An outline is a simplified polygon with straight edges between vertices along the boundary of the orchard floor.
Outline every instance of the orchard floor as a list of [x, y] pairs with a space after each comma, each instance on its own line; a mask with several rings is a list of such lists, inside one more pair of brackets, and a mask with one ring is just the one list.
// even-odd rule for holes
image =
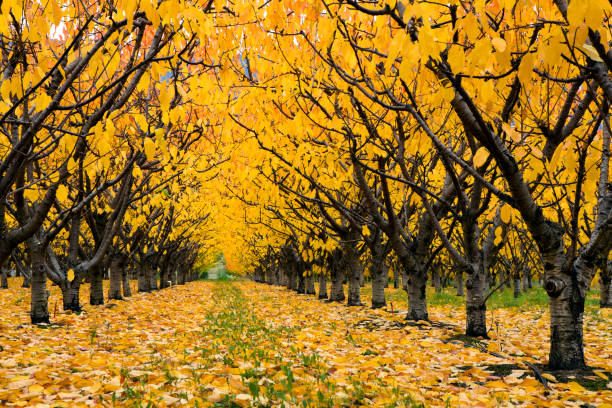
[[[0, 290], [0, 406], [78, 407], [83, 406], [352, 406], [418, 407], [422, 401], [427, 406], [517, 406], [612, 407], [612, 312], [589, 308], [585, 316], [586, 357], [589, 365], [599, 368], [575, 379], [543, 373], [550, 390], [546, 389], [524, 362], [541, 363], [547, 358], [548, 319], [545, 307], [503, 308], [488, 313], [492, 340], [474, 342], [461, 336], [464, 318], [463, 307], [453, 304], [430, 307], [431, 322], [406, 326], [403, 315], [407, 306], [392, 288], [393, 312], [321, 302], [313, 296], [293, 294], [281, 288], [243, 281], [225, 282], [195, 282], [94, 307], [85, 304], [82, 315], [63, 314], [57, 288], [53, 288], [49, 303], [52, 326], [28, 325], [29, 294], [16, 279], [10, 279], [10, 290]], [[86, 304], [88, 287], [82, 287], [82, 302]]]

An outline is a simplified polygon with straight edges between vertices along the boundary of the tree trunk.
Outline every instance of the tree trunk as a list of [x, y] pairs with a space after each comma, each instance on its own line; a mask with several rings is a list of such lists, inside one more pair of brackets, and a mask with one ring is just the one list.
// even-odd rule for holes
[[[150, 292], [149, 284], [149, 280], [147, 276], [146, 275], [146, 271], [144, 267], [140, 266], [138, 268], [138, 292]], [[179, 284], [183, 284], [180, 281], [180, 275], [179, 278]]]
[[513, 277], [513, 292], [514, 298], [519, 298], [521, 294], [521, 290], [520, 285], [521, 281], [520, 272], [516, 271]]
[[473, 265], [471, 272], [466, 274], [466, 335], [473, 337], [480, 337], [488, 338], [486, 324], [486, 307], [485, 298], [487, 289], [486, 286], [486, 273], [481, 265]]
[[346, 277], [348, 281], [348, 295], [347, 306], [361, 306], [362, 304], [360, 298], [360, 279], [363, 269], [360, 263], [359, 256], [356, 246], [355, 241], [351, 240], [351, 242], [345, 242], [343, 250], [344, 264], [346, 268]]
[[409, 309], [406, 318], [409, 320], [428, 320], [428, 314], [426, 302], [426, 291], [427, 277], [425, 274], [418, 271], [412, 271], [411, 273], [407, 273], [407, 290], [409, 302]]
[[441, 293], [442, 289], [441, 284], [441, 276], [436, 267], [432, 267], [432, 282], [436, 293]]
[[328, 298], [327, 287], [327, 278], [323, 272], [321, 271], [318, 278], [319, 282], [319, 293], [318, 298], [321, 299], [326, 299]]
[[45, 271], [45, 259], [44, 255], [36, 243], [33, 243], [33, 237], [28, 242], [28, 249], [30, 253], [31, 269], [31, 308], [30, 315], [32, 324], [49, 323], [48, 301], [49, 293], [46, 288], [47, 277]]
[[123, 297], [130, 297], [132, 296], [129, 277], [130, 279], [130, 274], [127, 268], [122, 268], [122, 281]]
[[103, 270], [102, 266], [96, 266], [91, 270], [90, 275], [90, 305], [100, 305], [104, 304], [103, 285]]
[[612, 308], [612, 269], [609, 265], [600, 270], [600, 278], [599, 276], [600, 284], [600, 308]]
[[0, 289], [8, 289], [8, 271], [6, 267], [2, 267], [0, 271]]
[[306, 293], [305, 282], [305, 271], [301, 261], [300, 260], [298, 265], [296, 269], [297, 275], [298, 280], [297, 291], [298, 294], [302, 294]]
[[316, 294], [316, 292], [314, 282], [314, 278], [312, 274], [312, 271], [309, 271], [305, 278], [306, 282], [306, 294], [312, 295]]
[[[158, 290], [158, 286], [157, 271], [155, 268], [152, 268], [147, 270], [147, 276], [149, 280], [149, 289], [150, 291], [154, 290]], [[188, 274], [186, 273], [189, 271], [184, 271], [184, 276], [185, 276], [184, 281], [185, 283]]]
[[464, 291], [463, 272], [461, 271], [456, 271], [455, 274], [455, 279], [456, 295], [458, 296], [462, 296], [464, 295]]
[[110, 278], [108, 296], [108, 300], [114, 299], [119, 300], [123, 300], [122, 293], [122, 271], [120, 265], [121, 263], [119, 257], [115, 256], [111, 261], [110, 266]]
[[545, 289], [549, 296], [549, 306], [551, 323], [551, 342], [549, 358], [549, 368], [554, 370], [563, 369], [573, 369], [585, 367], [583, 347], [583, 317], [585, 301], [585, 297], [581, 292], [577, 282], [571, 279], [575, 272], [571, 270], [564, 273], [552, 274], [545, 278]]
[[64, 311], [72, 311], [78, 313], [82, 311], [79, 300], [80, 284], [81, 276], [76, 276], [73, 282], [67, 281], [65, 286], [60, 286], [62, 293], [62, 299], [63, 307]]
[[529, 268], [525, 268], [523, 269], [522, 282], [522, 289], [523, 293], [526, 293], [528, 291], [529, 285], [528, 283], [530, 274], [530, 270]]
[[399, 268], [397, 262], [393, 267], [393, 285], [395, 289], [398, 289], [399, 287]]
[[388, 269], [385, 263], [384, 254], [377, 253], [370, 267], [370, 272], [372, 283], [372, 309], [379, 308], [386, 306], [385, 289], [388, 278]]
[[330, 291], [331, 291], [329, 299], [330, 301], [341, 302], [345, 300], [344, 288], [343, 285], [344, 276], [343, 272], [337, 268], [333, 268], [331, 271], [331, 287]]

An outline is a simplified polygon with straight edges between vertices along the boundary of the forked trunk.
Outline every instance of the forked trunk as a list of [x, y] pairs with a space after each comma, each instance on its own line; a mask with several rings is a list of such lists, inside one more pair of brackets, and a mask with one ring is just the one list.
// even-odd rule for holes
[[426, 302], [426, 288], [427, 278], [425, 274], [413, 271], [407, 275], [407, 289], [409, 304], [408, 312], [406, 318], [409, 320], [428, 320], [428, 314]]
[[323, 272], [320, 272], [319, 275], [318, 279], [319, 283], [319, 293], [318, 298], [321, 299], [326, 299], [328, 298], [327, 287], [327, 278]]
[[120, 261], [119, 257], [113, 257], [110, 264], [110, 278], [108, 296], [108, 300], [114, 299], [119, 300], [123, 300], [122, 293], [122, 271], [120, 265]]
[[104, 303], [103, 286], [103, 270], [101, 266], [95, 266], [90, 272], [90, 305], [101, 305]]

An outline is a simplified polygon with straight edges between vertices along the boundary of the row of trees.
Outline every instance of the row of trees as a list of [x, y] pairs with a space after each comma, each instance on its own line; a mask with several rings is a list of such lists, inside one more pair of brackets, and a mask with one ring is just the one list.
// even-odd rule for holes
[[0, 3], [0, 69], [2, 77], [0, 93], [0, 259], [4, 288], [9, 267], [24, 275], [24, 284], [31, 288], [31, 323], [49, 323], [47, 280], [61, 288], [64, 310], [80, 312], [80, 286], [85, 281], [90, 283], [89, 303], [96, 305], [104, 303], [103, 277], [111, 279], [107, 299], [119, 299], [130, 294], [129, 277], [138, 278], [138, 290], [143, 292], [194, 279], [194, 271], [215, 251], [209, 243], [216, 204], [206, 199], [205, 185], [222, 162], [219, 142], [211, 132], [216, 125], [205, 103], [200, 102], [219, 75], [218, 60], [223, 53], [213, 33], [203, 32], [217, 11], [211, 1], [205, 8], [199, 3], [110, 1], [50, 1], [45, 3], [4, 1]]
[[[297, 1], [277, 6], [282, 19], [259, 20], [260, 30], [244, 40], [249, 57], [240, 87], [248, 89], [249, 98], [239, 98], [228, 112], [235, 129], [231, 135], [242, 143], [241, 173], [226, 176], [227, 194], [235, 217], [229, 226], [242, 241], [226, 252], [229, 266], [264, 280], [283, 283], [301, 292], [313, 293], [315, 273], [325, 295], [325, 274], [331, 278], [330, 300], [344, 300], [342, 282], [348, 281], [347, 305], [360, 305], [359, 288], [364, 268], [373, 281], [373, 307], [383, 306], [388, 267], [403, 276], [409, 300], [408, 319], [428, 319], [425, 285], [429, 275], [441, 268], [466, 283], [466, 335], [487, 336], [486, 300], [499, 285], [523, 275], [540, 278], [550, 300], [550, 369], [584, 367], [583, 316], [587, 291], [598, 274], [603, 308], [611, 305], [609, 253], [612, 245], [612, 190], [609, 177], [610, 134], [609, 109], [612, 98], [610, 35], [611, 5], [596, 1], [518, 3], [507, 1], [468, 1], [440, 3], [424, 1], [374, 3], [348, 0], [340, 3], [319, 2], [312, 13], [301, 12]], [[274, 38], [274, 47], [264, 40]]]

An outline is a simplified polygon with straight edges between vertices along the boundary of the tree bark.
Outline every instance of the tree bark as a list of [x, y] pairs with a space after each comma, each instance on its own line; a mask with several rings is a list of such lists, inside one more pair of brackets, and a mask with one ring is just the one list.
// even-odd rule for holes
[[90, 272], [90, 305], [100, 305], [104, 304], [103, 285], [103, 267], [99, 265], [93, 268]]
[[31, 243], [32, 237], [28, 244], [31, 262], [31, 308], [30, 315], [32, 324], [49, 323], [48, 301], [49, 293], [46, 288], [47, 277], [45, 271], [45, 257], [38, 248], [38, 244]]
[[428, 320], [428, 314], [426, 302], [426, 289], [427, 279], [426, 275], [417, 271], [411, 273], [407, 273], [407, 290], [409, 302], [409, 309], [406, 318], [409, 320]]
[[122, 271], [120, 266], [121, 262], [118, 256], [114, 256], [111, 261], [110, 266], [110, 278], [108, 295], [108, 299], [122, 300]]
[[599, 278], [600, 284], [600, 308], [612, 308], [612, 269], [607, 262], [600, 270], [600, 274]]
[[313, 295], [317, 294], [316, 293], [314, 282], [314, 278], [312, 274], [312, 271], [308, 271], [308, 272], [305, 278], [306, 282], [306, 294]]
[[360, 281], [363, 270], [359, 257], [359, 254], [356, 247], [356, 238], [351, 235], [349, 239], [351, 240], [343, 243], [343, 254], [344, 259], [343, 264], [346, 270], [346, 277], [348, 281], [348, 295], [347, 306], [359, 306], [363, 305], [360, 299]]
[[[148, 269], [147, 270], [147, 275], [149, 282], [149, 291], [158, 290], [158, 283], [157, 272], [156, 268], [150, 268]], [[185, 275], [184, 282], [185, 282], [188, 275], [188, 271], [184, 271], [184, 277]]]
[[62, 299], [63, 307], [64, 311], [72, 311], [78, 313], [82, 311], [79, 300], [80, 284], [81, 277], [77, 276], [71, 283], [69, 280], [65, 286], [60, 286], [62, 293]]
[[2, 267], [0, 273], [1, 274], [0, 279], [0, 289], [8, 289], [8, 271], [6, 267]]
[[385, 263], [385, 257], [384, 250], [380, 244], [377, 245], [374, 251], [372, 264], [370, 266], [370, 274], [372, 282], [372, 309], [379, 308], [386, 306], [385, 289], [388, 279], [388, 269]]
[[456, 271], [455, 274], [455, 279], [456, 295], [458, 296], [462, 296], [464, 295], [464, 291], [463, 272], [461, 271]]
[[122, 268], [122, 281], [123, 297], [130, 297], [132, 296], [129, 277], [130, 277], [129, 270], [128, 272], [127, 268]]
[[486, 291], [486, 272], [482, 265], [472, 265], [471, 270], [466, 275], [466, 335], [473, 337], [480, 337], [488, 338], [486, 324], [486, 305], [485, 301]]
[[[147, 276], [146, 277], [146, 272], [145, 268], [141, 265], [139, 265], [138, 268], [138, 291], [139, 293], [144, 292], [150, 292], [149, 284], [149, 280]], [[181, 277], [179, 271], [178, 283], [181, 284], [185, 282], [181, 282]]]
[[517, 269], [513, 277], [513, 294], [514, 298], [519, 298], [521, 294], [521, 286], [520, 288], [521, 280], [520, 273]]
[[326, 299], [328, 298], [327, 287], [327, 278], [323, 272], [321, 271], [318, 278], [319, 284], [319, 291], [318, 298], [321, 299]]
[[344, 288], [343, 287], [344, 274], [342, 268], [341, 270], [340, 261], [341, 255], [339, 251], [334, 251], [334, 253], [330, 256], [331, 260], [330, 264], [331, 284], [330, 294], [329, 301], [341, 302], [345, 300]]

